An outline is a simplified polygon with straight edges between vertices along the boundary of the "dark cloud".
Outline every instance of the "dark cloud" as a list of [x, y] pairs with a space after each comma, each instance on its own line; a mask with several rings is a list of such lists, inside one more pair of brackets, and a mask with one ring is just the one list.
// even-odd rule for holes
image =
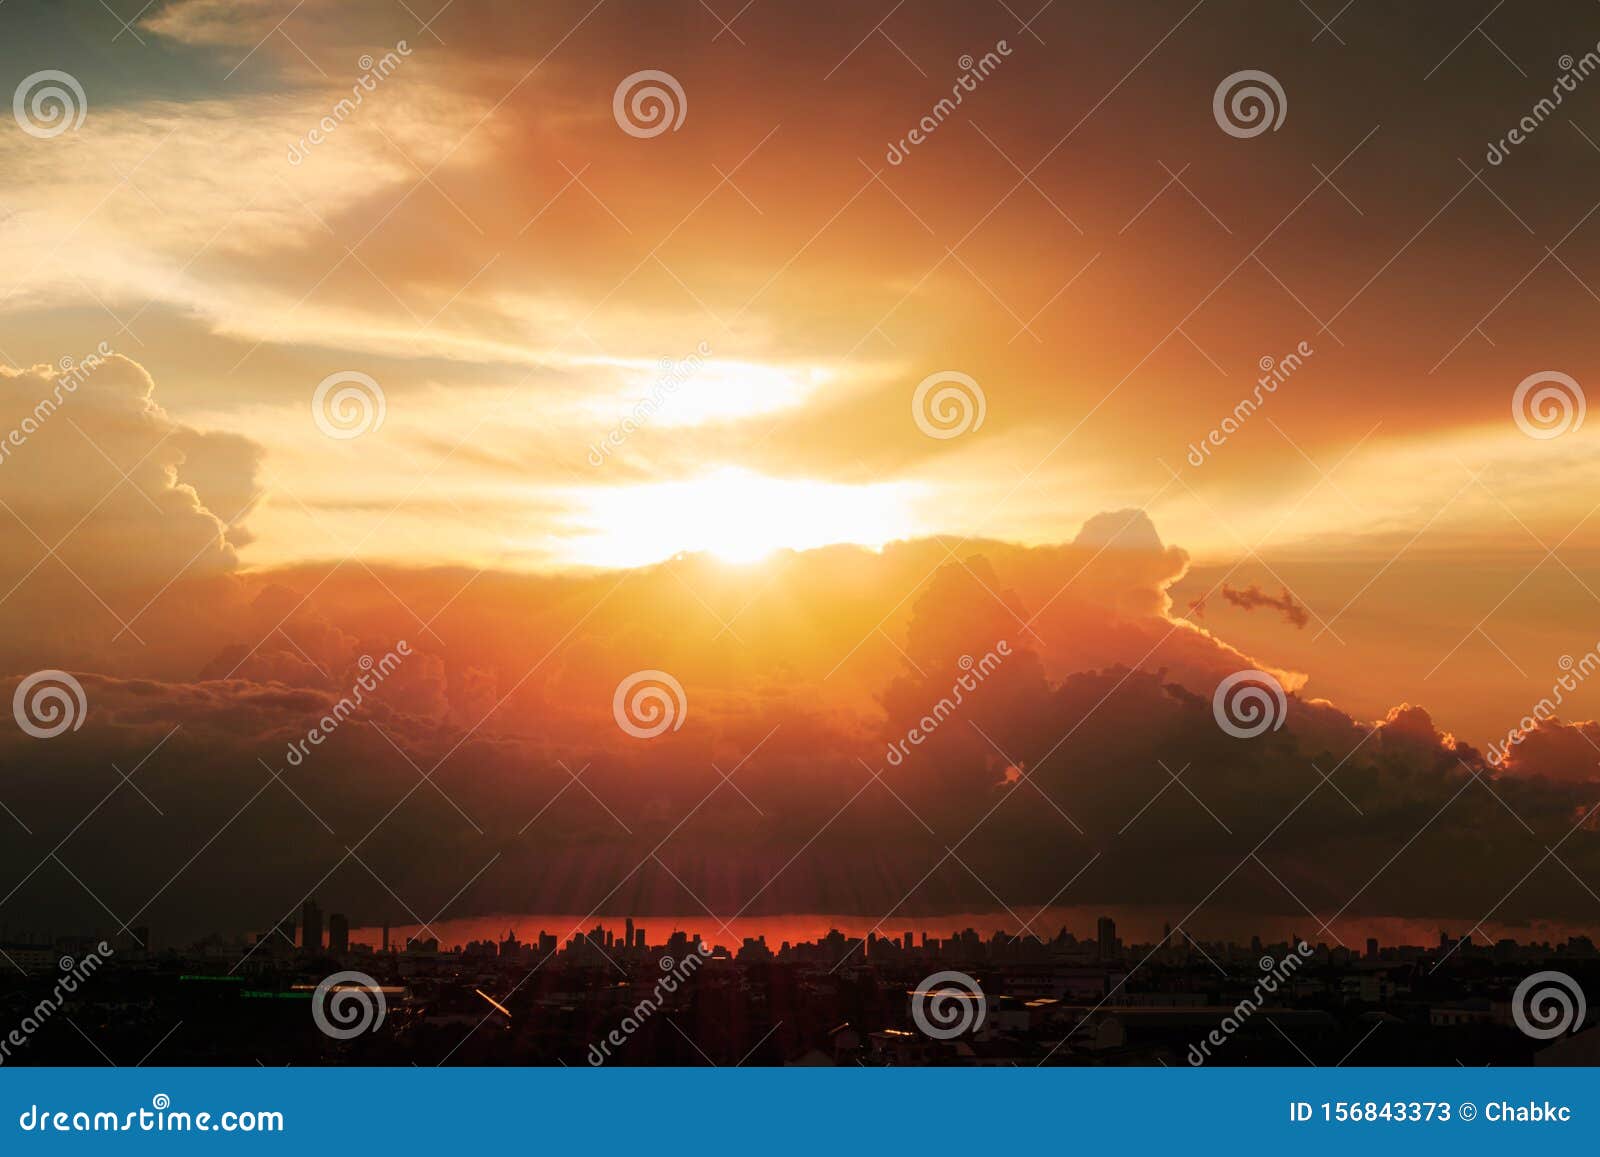
[[1269, 596], [1254, 584], [1244, 589], [1237, 589], [1229, 586], [1224, 582], [1219, 593], [1230, 604], [1247, 611], [1265, 607], [1279, 611], [1287, 622], [1302, 630], [1309, 621], [1309, 612], [1295, 600], [1292, 594], [1285, 588], [1279, 597]]

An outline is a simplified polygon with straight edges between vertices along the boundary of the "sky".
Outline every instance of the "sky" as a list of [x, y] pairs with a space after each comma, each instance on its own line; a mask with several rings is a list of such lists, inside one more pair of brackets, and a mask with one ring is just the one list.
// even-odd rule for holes
[[[1600, 12], [1582, 2], [1544, 4], [1536, 21], [1502, 6], [947, 1], [853, 4], [302, 0], [11, 1], [0, 8], [0, 74], [16, 96], [0, 145], [0, 692], [62, 670], [85, 691], [82, 726], [50, 738], [8, 733], [0, 795], [19, 839], [0, 853], [0, 920], [163, 918], [191, 930], [273, 920], [313, 887], [396, 920], [617, 908], [609, 887], [658, 912], [947, 912], [1105, 903], [1329, 920], [1596, 921], [1600, 906], [1584, 877], [1600, 727], [1596, 428], [1582, 420], [1600, 305]], [[1246, 742], [1218, 730], [1209, 702], [1223, 678], [1263, 671], [1287, 696], [1277, 729]], [[1003, 638], [1011, 649], [970, 715], [893, 763], [892, 744]], [[676, 680], [679, 727], [643, 740], [613, 721], [613, 691], [641, 670]], [[295, 740], [388, 653], [400, 661], [353, 720], [295, 762]], [[928, 862], [925, 835], [963, 834], [978, 851]], [[1438, 870], [1384, 877], [1399, 848]], [[237, 844], [238, 873], [192, 870]], [[1214, 899], [1189, 887], [1242, 862]]]

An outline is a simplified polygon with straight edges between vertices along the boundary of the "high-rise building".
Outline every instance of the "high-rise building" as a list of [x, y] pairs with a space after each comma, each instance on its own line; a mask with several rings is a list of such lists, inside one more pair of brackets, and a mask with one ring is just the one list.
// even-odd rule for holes
[[1114, 920], [1107, 916], [1103, 916], [1098, 919], [1097, 930], [1097, 937], [1099, 954], [1103, 959], [1115, 956], [1117, 944]]
[[631, 916], [626, 918], [625, 923], [625, 939], [623, 947], [627, 949], [635, 948], [634, 925], [633, 920]]
[[1366, 944], [1366, 956], [1368, 960], [1377, 960], [1379, 953], [1379, 947], [1377, 938], [1368, 938]]
[[391, 950], [390, 945], [390, 927], [387, 921], [382, 925], [382, 950], [384, 954], [388, 954]]
[[312, 953], [321, 951], [323, 946], [322, 937], [322, 911], [313, 899], [307, 899], [303, 905], [301, 919], [302, 926], [301, 945], [302, 951]]
[[335, 913], [329, 917], [328, 928], [329, 933], [328, 942], [328, 948], [331, 953], [342, 954], [347, 953], [349, 949], [349, 928], [347, 919], [343, 914]]

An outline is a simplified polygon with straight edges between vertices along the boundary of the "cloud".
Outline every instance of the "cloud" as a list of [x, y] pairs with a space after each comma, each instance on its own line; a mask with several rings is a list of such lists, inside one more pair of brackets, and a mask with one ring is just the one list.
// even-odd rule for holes
[[1532, 728], [1514, 733], [1514, 741], [1503, 745], [1504, 753], [1499, 765], [1505, 775], [1542, 777], [1557, 781], [1573, 783], [1594, 783], [1600, 780], [1600, 723], [1589, 721], [1566, 723], [1553, 716], [1534, 720]]
[[154, 382], [140, 365], [102, 346], [105, 353], [92, 355], [69, 369], [41, 365], [21, 371], [0, 367], [0, 426], [4, 455], [0, 460], [0, 499], [9, 524], [0, 536], [0, 570], [7, 587], [24, 584], [43, 567], [51, 584], [61, 585], [61, 569], [95, 591], [140, 592], [182, 575], [198, 578], [230, 571], [237, 565], [236, 548], [248, 539], [241, 526], [259, 497], [253, 486], [260, 451], [244, 437], [198, 431], [174, 421], [154, 399]]
[[1253, 584], [1245, 589], [1235, 589], [1223, 583], [1220, 593], [1229, 604], [1250, 612], [1262, 607], [1278, 610], [1284, 618], [1298, 629], [1303, 629], [1309, 621], [1309, 615], [1306, 609], [1294, 599], [1292, 595], [1286, 588], [1278, 598], [1267, 595], [1257, 586]]
[[[568, 577], [321, 566], [180, 582], [149, 611], [149, 621], [200, 625], [143, 662], [175, 674], [106, 673], [77, 668], [90, 707], [82, 728], [45, 742], [0, 729], [0, 763], [20, 768], [0, 796], [32, 832], [0, 848], [0, 878], [20, 879], [109, 792], [109, 799], [60, 855], [110, 910], [187, 933], [261, 926], [292, 910], [309, 889], [365, 922], [512, 912], [582, 912], [603, 903], [640, 912], [840, 912], [920, 918], [1007, 905], [1030, 916], [1046, 903], [1190, 911], [1237, 930], [1314, 911], [1334, 936], [1379, 919], [1582, 919], [1588, 909], [1562, 869], [1536, 874], [1495, 909], [1539, 840], [1554, 844], [1581, 822], [1596, 778], [1531, 739], [1502, 774], [1436, 726], [1424, 708], [1402, 704], [1375, 726], [1293, 691], [1282, 729], [1240, 741], [1216, 726], [1211, 693], [1225, 673], [1267, 664], [1170, 615], [1163, 591], [1187, 566], [1140, 514], [1099, 517], [1075, 542], [1045, 549], [971, 543], [952, 558], [935, 542], [786, 554], [758, 572], [691, 557], [627, 573]], [[611, 696], [622, 679], [646, 666], [670, 671], [686, 692], [685, 726], [646, 742], [616, 726]], [[106, 917], [66, 873], [40, 869], [3, 907], [10, 919]], [[1561, 844], [1563, 859], [1581, 874], [1600, 869], [1594, 834], [1580, 828]], [[354, 705], [354, 689], [403, 638], [411, 653]], [[163, 814], [122, 784], [112, 766], [128, 771]], [[287, 758], [314, 727], [327, 737]]]

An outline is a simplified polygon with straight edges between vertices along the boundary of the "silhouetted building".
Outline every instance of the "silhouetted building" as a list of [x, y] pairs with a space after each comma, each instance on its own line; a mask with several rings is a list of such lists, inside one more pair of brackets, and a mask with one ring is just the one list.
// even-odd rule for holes
[[1099, 954], [1103, 959], [1115, 956], [1117, 944], [1114, 919], [1104, 916], [1099, 918], [1097, 926], [1097, 937]]
[[302, 950], [309, 953], [322, 951], [322, 911], [313, 899], [307, 899], [303, 906], [301, 919], [302, 929], [301, 946]]
[[328, 948], [331, 953], [343, 954], [349, 951], [349, 928], [347, 919], [344, 915], [336, 913], [330, 916], [328, 926], [329, 935], [328, 942]]

